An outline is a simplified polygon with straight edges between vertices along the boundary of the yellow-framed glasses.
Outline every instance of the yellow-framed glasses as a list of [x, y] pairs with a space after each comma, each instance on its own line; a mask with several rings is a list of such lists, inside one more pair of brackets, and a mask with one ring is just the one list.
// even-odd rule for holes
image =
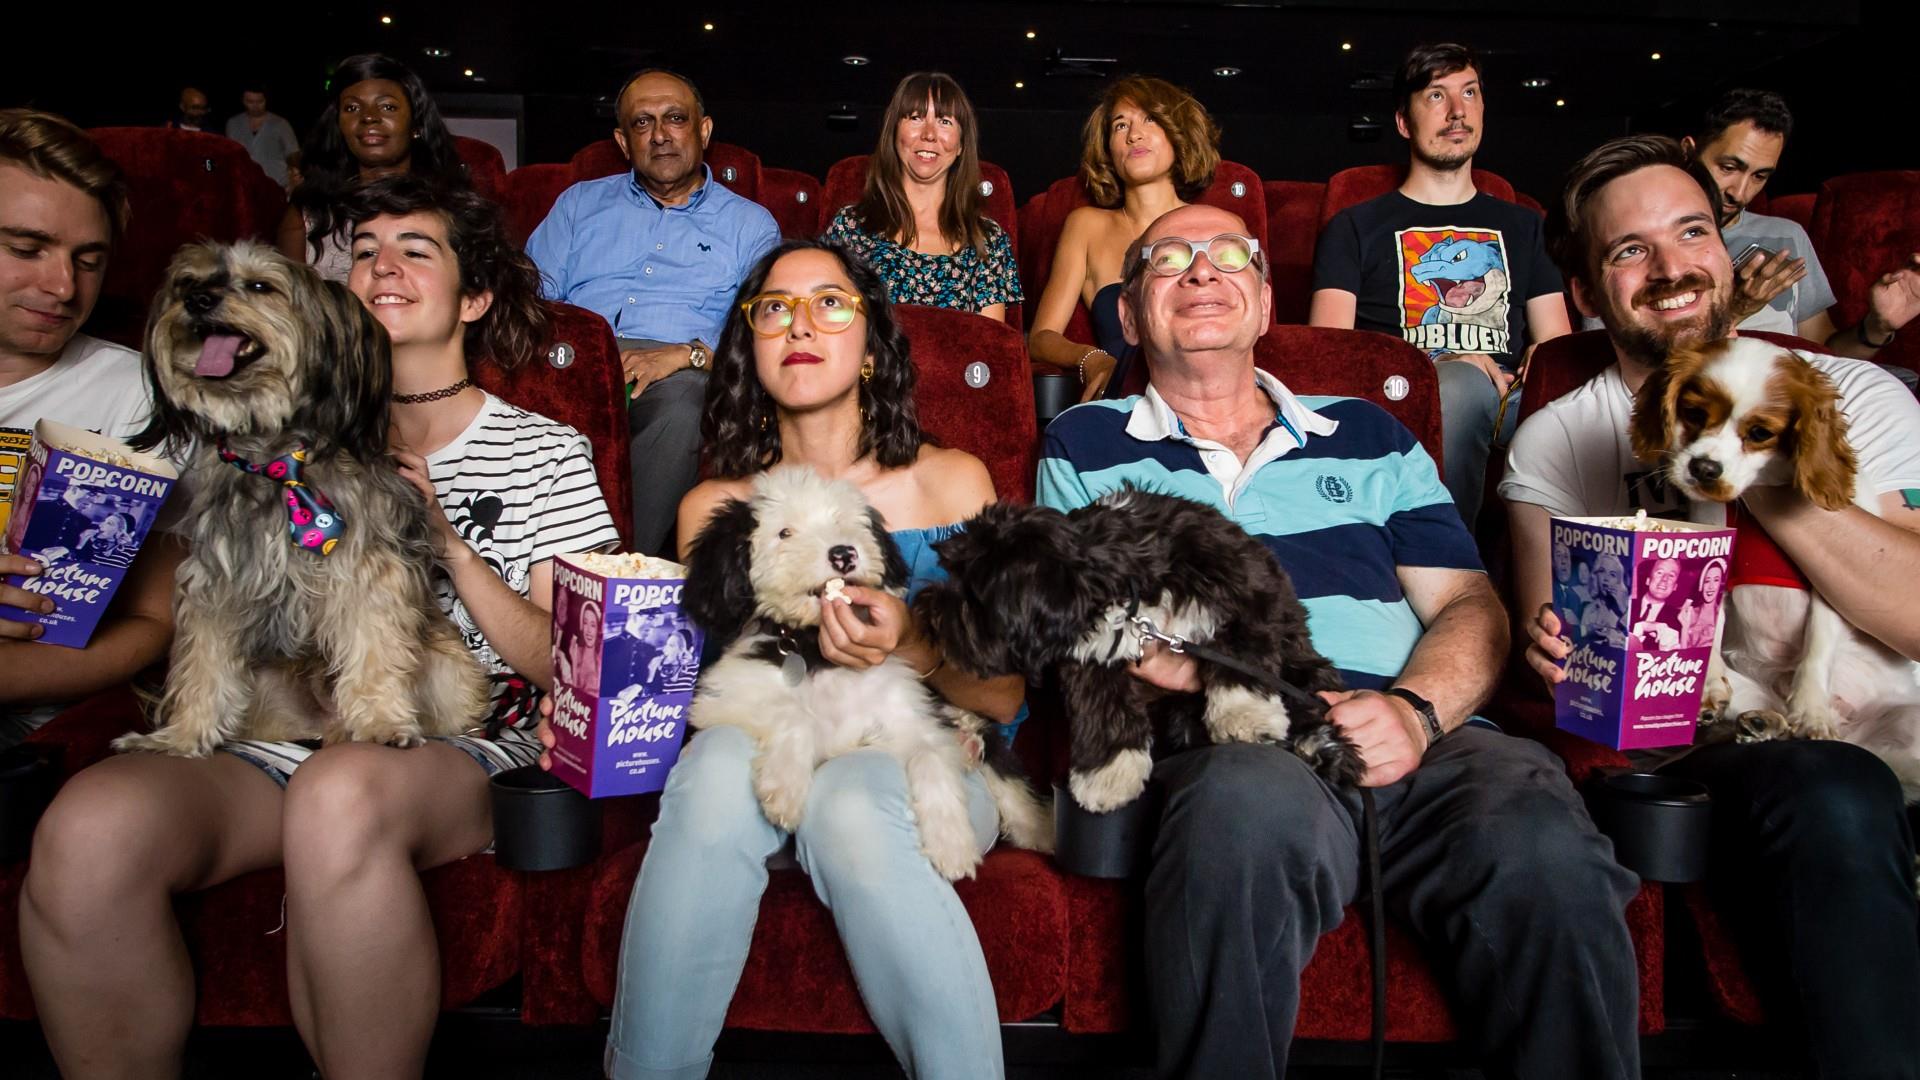
[[1251, 265], [1260, 248], [1258, 241], [1240, 234], [1225, 233], [1204, 241], [1195, 241], [1182, 237], [1165, 237], [1139, 249], [1144, 265], [1151, 273], [1161, 276], [1171, 276], [1182, 273], [1191, 267], [1200, 253], [1204, 252], [1215, 269], [1227, 273], [1236, 273]]
[[828, 289], [804, 296], [770, 292], [762, 293], [740, 304], [754, 333], [761, 338], [777, 337], [789, 331], [798, 310], [805, 308], [811, 327], [819, 333], [838, 333], [848, 328], [863, 308], [862, 297], [837, 289]]

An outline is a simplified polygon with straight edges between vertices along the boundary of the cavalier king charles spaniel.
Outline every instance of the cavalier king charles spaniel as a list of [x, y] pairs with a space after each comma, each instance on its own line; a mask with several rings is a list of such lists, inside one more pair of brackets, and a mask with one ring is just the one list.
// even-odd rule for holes
[[1630, 435], [1636, 457], [1661, 464], [1667, 481], [1697, 504], [1728, 504], [1727, 520], [1742, 530], [1735, 549], [1736, 567], [1710, 667], [1702, 724], [1733, 723], [1702, 734], [1751, 741], [1779, 738], [1840, 739], [1873, 751], [1895, 769], [1910, 802], [1920, 799], [1920, 686], [1913, 663], [1847, 623], [1816, 591], [1773, 584], [1742, 584], [1738, 571], [1742, 545], [1771, 544], [1734, 505], [1751, 486], [1789, 486], [1817, 507], [1834, 512], [1853, 504], [1878, 515], [1874, 493], [1865, 489], [1834, 384], [1806, 358], [1758, 338], [1736, 338], [1676, 350], [1637, 394]]

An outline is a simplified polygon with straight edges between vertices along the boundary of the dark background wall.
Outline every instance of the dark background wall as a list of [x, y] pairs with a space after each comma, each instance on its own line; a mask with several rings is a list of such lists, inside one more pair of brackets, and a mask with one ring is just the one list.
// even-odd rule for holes
[[[1384, 82], [1407, 45], [1418, 40], [1466, 40], [1486, 55], [1489, 117], [1480, 163], [1544, 198], [1570, 161], [1603, 138], [1632, 130], [1685, 131], [1706, 99], [1729, 85], [1762, 85], [1786, 92], [1801, 124], [1774, 190], [1811, 190], [1829, 174], [1920, 165], [1912, 91], [1912, 5], [1878, 0], [1702, 0], [1696, 3], [1459, 0], [1440, 15], [1431, 3], [1271, 4], [1085, 2], [1037, 4], [962, 2], [900, 6], [751, 4], [529, 3], [364, 2], [284, 6], [217, 2], [128, 12], [69, 2], [56, 13], [9, 14], [10, 60], [0, 75], [0, 102], [48, 107], [86, 125], [160, 123], [184, 81], [204, 87], [221, 119], [237, 109], [241, 81], [265, 78], [276, 109], [304, 130], [325, 102], [331, 62], [353, 51], [383, 49], [418, 69], [450, 112], [505, 101], [524, 111], [522, 161], [557, 161], [611, 129], [610, 93], [628, 70], [655, 63], [686, 70], [707, 92], [719, 139], [752, 148], [767, 163], [823, 175], [835, 159], [873, 148], [880, 111], [896, 79], [917, 67], [949, 70], [967, 86], [980, 112], [983, 155], [1007, 168], [1022, 199], [1075, 168], [1079, 127], [1105, 80], [1069, 72], [1068, 58], [1092, 58], [1095, 73], [1153, 72], [1189, 86], [1223, 123], [1223, 152], [1269, 179], [1320, 179], [1348, 165], [1403, 159]], [[1378, 124], [1371, 142], [1355, 130]]]

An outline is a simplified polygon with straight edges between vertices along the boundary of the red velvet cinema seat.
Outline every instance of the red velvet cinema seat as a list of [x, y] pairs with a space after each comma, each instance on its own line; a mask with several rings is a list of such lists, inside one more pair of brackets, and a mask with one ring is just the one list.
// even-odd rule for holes
[[[1837, 299], [1831, 314], [1836, 326], [1853, 327], [1866, 315], [1872, 284], [1882, 275], [1910, 263], [1912, 253], [1920, 251], [1920, 170], [1859, 173], [1835, 178], [1823, 184], [1816, 200], [1811, 235]], [[1910, 325], [1876, 355], [1875, 361], [1920, 370], [1920, 325]]]
[[1326, 191], [1325, 183], [1294, 181], [1267, 181], [1264, 185], [1267, 213], [1265, 248], [1274, 298], [1274, 322], [1286, 324], [1304, 324], [1307, 320], [1311, 297], [1313, 262], [1319, 224], [1319, 213]]
[[564, 163], [523, 164], [506, 175], [503, 203], [507, 215], [509, 232], [514, 242], [523, 246], [532, 233], [546, 217], [559, 195], [576, 181], [571, 165]]
[[[1320, 217], [1321, 229], [1342, 210], [1397, 189], [1407, 176], [1407, 164], [1359, 166], [1343, 170], [1329, 179]], [[1478, 191], [1509, 202], [1519, 203], [1520, 199], [1510, 183], [1496, 174], [1476, 168], [1472, 170], [1473, 181]]]
[[496, 202], [503, 202], [505, 195], [507, 170], [501, 152], [492, 144], [479, 139], [455, 135], [454, 140], [457, 152], [464, 166], [470, 183], [478, 193]]
[[160, 128], [109, 127], [89, 130], [89, 134], [126, 175], [130, 191], [131, 214], [126, 235], [117, 242], [98, 303], [86, 332], [139, 350], [150, 302], [179, 246], [205, 238], [225, 244], [252, 237], [271, 244], [286, 204], [285, 194], [237, 142], [217, 135]]
[[[1031, 498], [1035, 465], [1034, 419], [1023, 338], [999, 321], [946, 309], [900, 305], [895, 312], [912, 345], [919, 379], [916, 401], [923, 426], [944, 445], [968, 451], [985, 462], [1000, 497], [1023, 503]], [[726, 1022], [732, 1027], [818, 1033], [872, 1032], [829, 915], [798, 870], [776, 871], [761, 906], [747, 965]], [[979, 932], [1003, 1021], [1025, 1020], [1058, 1003], [1063, 997], [1069, 935], [1064, 879], [1046, 857], [1001, 846], [988, 856], [975, 879], [955, 886]], [[525, 1016], [534, 1021], [587, 1023], [612, 1004], [624, 914], [646, 845], [634, 842], [593, 867], [575, 978], [542, 971], [535, 1000], [535, 975], [530, 970]], [[1023, 726], [1021, 743], [1048, 736], [1037, 719]], [[973, 364], [985, 364], [987, 378], [969, 380], [964, 373]], [[549, 913], [554, 923], [575, 921], [571, 915]], [[558, 963], [566, 959], [548, 950], [545, 962]]]
[[819, 180], [809, 174], [795, 170], [770, 167], [763, 167], [761, 171], [761, 192], [759, 201], [775, 218], [780, 225], [782, 236], [787, 239], [811, 237], [819, 233], [823, 225], [820, 219], [823, 185]]
[[[179, 898], [176, 903], [198, 976], [197, 1023], [226, 1026], [284, 1026], [292, 1023], [286, 996], [286, 966], [281, 906], [284, 879], [278, 869], [246, 875], [207, 891]], [[595, 469], [615, 520], [624, 533], [632, 514], [626, 412], [619, 395], [623, 379], [611, 330], [600, 317], [569, 305], [553, 305], [548, 349], [509, 373], [481, 358], [471, 369], [476, 382], [514, 403], [577, 427], [592, 441]], [[525, 875], [501, 870], [490, 855], [475, 855], [423, 874], [440, 943], [443, 1007], [460, 1007], [515, 977], [522, 967]], [[125, 689], [106, 693], [60, 715], [32, 736], [31, 742], [61, 749], [65, 776], [106, 755], [111, 738], [133, 727], [139, 713]], [[17, 907], [24, 864], [0, 869], [0, 1018], [30, 1019], [35, 1015], [19, 957]]]
[[[1299, 394], [1351, 396], [1372, 400], [1405, 424], [1439, 465], [1442, 459], [1441, 420], [1437, 378], [1426, 355], [1396, 337], [1361, 331], [1282, 325], [1271, 328], [1256, 345], [1255, 362]], [[1125, 929], [1136, 924], [1132, 896], [1116, 883], [1073, 877], [1070, 881], [1070, 920], [1074, 935], [1064, 1022], [1071, 1031], [1116, 1032], [1144, 1018], [1136, 949]], [[1358, 1040], [1368, 1038], [1371, 988], [1363, 917], [1350, 907], [1341, 926], [1321, 939], [1303, 977], [1296, 1038]], [[1445, 1042], [1459, 1035], [1436, 975], [1402, 925], [1388, 925], [1389, 995], [1388, 1040], [1396, 1042]], [[1627, 923], [1635, 943], [1640, 975], [1640, 1028], [1646, 1034], [1665, 1028], [1663, 898], [1659, 885], [1644, 887], [1627, 909]], [[1619, 752], [1550, 729], [1529, 733], [1561, 756], [1574, 783], [1583, 783], [1596, 767], [1627, 764]]]

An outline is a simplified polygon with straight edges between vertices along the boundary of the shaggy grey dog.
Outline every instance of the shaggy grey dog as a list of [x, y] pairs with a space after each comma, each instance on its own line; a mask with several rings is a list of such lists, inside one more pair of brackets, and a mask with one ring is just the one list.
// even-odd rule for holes
[[485, 675], [435, 601], [428, 577], [435, 563], [425, 502], [386, 456], [392, 357], [385, 332], [350, 291], [257, 244], [185, 246], [171, 264], [150, 319], [144, 364], [155, 405], [153, 420], [136, 445], [190, 448], [186, 486], [192, 552], [178, 572], [171, 665], [154, 732], [119, 738], [115, 748], [202, 757], [230, 739], [321, 739], [414, 746], [426, 737], [467, 731], [483, 717], [489, 700]]

